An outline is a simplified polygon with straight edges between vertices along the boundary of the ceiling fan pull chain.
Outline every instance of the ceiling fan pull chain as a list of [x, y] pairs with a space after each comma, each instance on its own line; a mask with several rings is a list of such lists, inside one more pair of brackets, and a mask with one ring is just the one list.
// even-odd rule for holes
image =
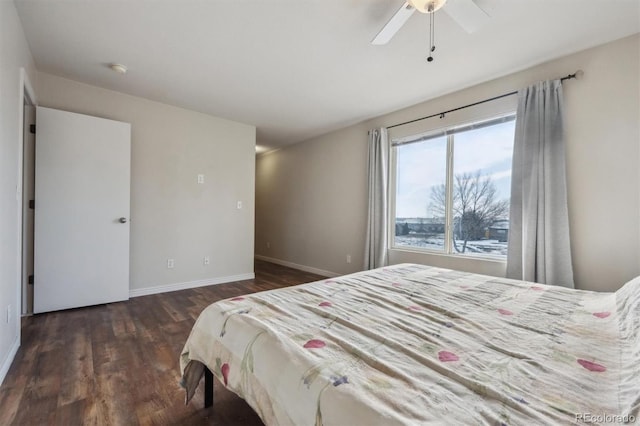
[[432, 54], [435, 50], [435, 14], [436, 13], [432, 12], [429, 14], [430, 19], [429, 50], [429, 55], [427, 59], [428, 62], [432, 62], [433, 58]]
[[431, 14], [432, 26], [431, 24], [432, 30], [432, 38], [433, 40], [431, 46], [431, 52], [435, 51], [435, 12], [432, 12]]

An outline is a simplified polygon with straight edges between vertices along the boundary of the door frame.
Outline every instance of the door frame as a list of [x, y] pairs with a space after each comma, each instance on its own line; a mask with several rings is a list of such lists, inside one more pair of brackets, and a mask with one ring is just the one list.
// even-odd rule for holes
[[17, 210], [17, 274], [16, 278], [17, 296], [15, 306], [16, 329], [19, 345], [21, 341], [21, 323], [20, 319], [23, 313], [23, 281], [22, 277], [23, 251], [22, 243], [23, 223], [23, 184], [24, 172], [23, 168], [24, 138], [24, 107], [25, 103], [34, 107], [37, 105], [37, 99], [31, 82], [25, 68], [21, 67], [19, 75], [19, 92], [18, 115], [18, 141], [17, 172], [17, 186], [16, 190]]

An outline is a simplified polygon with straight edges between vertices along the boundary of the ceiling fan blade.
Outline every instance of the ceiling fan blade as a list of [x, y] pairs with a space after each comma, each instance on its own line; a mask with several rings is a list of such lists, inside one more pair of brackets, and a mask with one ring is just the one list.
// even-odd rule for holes
[[486, 24], [490, 18], [488, 14], [483, 10], [472, 0], [448, 0], [443, 7], [443, 10], [468, 33], [472, 33], [476, 31]]
[[416, 9], [406, 2], [393, 16], [370, 43], [374, 45], [383, 45], [388, 43], [391, 39], [414, 13]]

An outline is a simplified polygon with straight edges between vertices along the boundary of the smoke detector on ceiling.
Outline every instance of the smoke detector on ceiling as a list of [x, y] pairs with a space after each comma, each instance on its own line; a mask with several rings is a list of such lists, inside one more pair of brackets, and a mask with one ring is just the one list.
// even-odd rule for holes
[[110, 69], [117, 73], [122, 74], [126, 74], [126, 73], [128, 69], [125, 65], [116, 63], [110, 64]]

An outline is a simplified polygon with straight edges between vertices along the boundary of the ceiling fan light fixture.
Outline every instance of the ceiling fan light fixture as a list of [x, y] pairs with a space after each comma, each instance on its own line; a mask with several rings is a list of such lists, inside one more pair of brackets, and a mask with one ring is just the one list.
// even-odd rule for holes
[[406, 0], [410, 5], [418, 11], [422, 13], [433, 13], [439, 9], [445, 4], [447, 0]]

